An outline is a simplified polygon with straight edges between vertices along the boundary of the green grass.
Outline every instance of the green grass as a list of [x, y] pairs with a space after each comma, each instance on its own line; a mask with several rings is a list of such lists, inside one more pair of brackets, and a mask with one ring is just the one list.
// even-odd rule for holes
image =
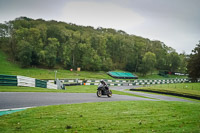
[[66, 90], [49, 89], [45, 88], [33, 87], [26, 87], [10, 86], [0, 86], [0, 92], [55, 92], [70, 93], [96, 93], [97, 89], [97, 86], [85, 86], [81, 85], [83, 86], [66, 86]]
[[[162, 94], [153, 92], [148, 92], [142, 91], [140, 92], [149, 94], [160, 95], [166, 96], [170, 97], [168, 96], [173, 97], [183, 99], [190, 101], [196, 102], [200, 103], [200, 100], [196, 99], [189, 98], [185, 97], [178, 96], [166, 94]], [[129, 91], [130, 91], [130, 89], [126, 89]]]
[[200, 97], [200, 83], [180, 83], [176, 84], [167, 84], [155, 85], [146, 87], [136, 88], [139, 89], [143, 89], [156, 91], [163, 92], [171, 92], [177, 94], [192, 95]]
[[[67, 92], [76, 93], [96, 93], [97, 91], [97, 86], [95, 85], [91, 85], [89, 86], [66, 86], [67, 90]], [[147, 97], [137, 95], [124, 92], [120, 91], [112, 90], [113, 95], [114, 94], [123, 95], [133, 96], [147, 98]]]
[[0, 86], [0, 92], [54, 92], [69, 93], [96, 93], [97, 87], [98, 86], [66, 86], [66, 90], [49, 89], [45, 88], [33, 87], [26, 87], [10, 86]]
[[[96, 93], [97, 91], [97, 86], [93, 85], [89, 86], [66, 86], [66, 90], [49, 89], [45, 88], [33, 87], [26, 87], [10, 86], [0, 86], [0, 92], [49, 92], [66, 93]], [[140, 96], [133, 94], [128, 93], [114, 90], [112, 90], [112, 92], [113, 94], [124, 95], [140, 97], [146, 98], [148, 97]]]
[[109, 133], [126, 132], [149, 133], [153, 132], [176, 133], [183, 133], [181, 132], [190, 133], [195, 133], [200, 132], [200, 104], [196, 103], [176, 102], [152, 101], [122, 101], [118, 102], [108, 102], [90, 103], [62, 105], [40, 107], [28, 109], [24, 111], [19, 112], [7, 115], [1, 116], [0, 123], [0, 131], [5, 133], [16, 132], [92, 132], [102, 132]]

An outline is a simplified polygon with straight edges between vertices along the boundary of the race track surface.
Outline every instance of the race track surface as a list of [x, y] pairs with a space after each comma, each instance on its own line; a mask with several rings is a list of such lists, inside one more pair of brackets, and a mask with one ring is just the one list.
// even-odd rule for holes
[[79, 103], [98, 102], [117, 101], [123, 101], [142, 100], [149, 100], [154, 101], [156, 100], [152, 99], [137, 97], [132, 96], [120, 95], [112, 94], [114, 95], [110, 98], [106, 97], [108, 96], [97, 97], [95, 93], [48, 93], [30, 92], [0, 92], [0, 109], [5, 109], [18, 108], [29, 107], [42, 106], [51, 105], [68, 104]]
[[49, 105], [70, 104], [78, 103], [99, 102], [120, 101], [146, 100], [149, 101], [157, 101], [161, 100], [168, 101], [174, 101], [189, 102], [193, 102], [188, 100], [187, 100], [175, 97], [174, 97], [163, 95], [152, 94], [140, 92], [130, 91], [126, 91], [123, 89], [130, 89], [134, 87], [132, 86], [125, 86], [115, 87], [113, 86], [109, 88], [112, 90], [122, 91], [124, 92], [133, 94], [146, 97], [150, 97], [149, 98], [145, 98], [133, 96], [121, 95], [113, 94], [113, 96], [109, 98], [107, 96], [97, 97], [95, 93], [53, 93], [41, 92], [43, 93], [37, 92], [0, 92], [0, 110], [6, 109], [21, 108], [28, 107], [45, 106]]

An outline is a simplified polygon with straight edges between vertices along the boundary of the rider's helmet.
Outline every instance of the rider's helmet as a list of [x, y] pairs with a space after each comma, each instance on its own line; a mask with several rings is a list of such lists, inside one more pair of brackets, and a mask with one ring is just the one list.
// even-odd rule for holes
[[103, 84], [104, 84], [104, 80], [102, 79], [99, 81]]

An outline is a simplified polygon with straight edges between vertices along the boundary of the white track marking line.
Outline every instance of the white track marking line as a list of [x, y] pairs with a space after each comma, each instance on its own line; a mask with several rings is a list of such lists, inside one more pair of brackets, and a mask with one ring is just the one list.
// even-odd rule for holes
[[5, 111], [18, 110], [23, 109], [34, 108], [35, 106], [31, 107], [16, 108], [4, 109], [0, 109], [0, 111]]

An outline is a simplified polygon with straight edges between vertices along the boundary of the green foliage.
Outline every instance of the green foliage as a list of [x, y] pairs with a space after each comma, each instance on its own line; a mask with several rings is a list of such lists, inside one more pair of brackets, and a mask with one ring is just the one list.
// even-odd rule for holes
[[179, 53], [173, 52], [172, 51], [169, 55], [170, 64], [169, 65], [171, 71], [173, 72], [177, 71], [180, 65], [180, 58], [178, 54]]
[[193, 81], [197, 81], [198, 78], [200, 78], [200, 40], [198, 45], [197, 43], [197, 45], [192, 52], [194, 52], [190, 55], [190, 59], [189, 59], [187, 68], [188, 68], [189, 77], [193, 79]]
[[4, 44], [5, 46], [8, 41], [9, 40], [5, 37], [8, 35], [8, 26], [5, 24], [1, 24], [0, 22], [0, 48], [2, 48]]
[[[176, 53], [174, 49], [168, 47], [163, 43], [159, 41], [151, 41], [151, 40], [133, 35], [129, 35], [122, 31], [121, 30], [117, 31], [114, 29], [98, 28], [78, 26], [74, 24], [68, 24], [63, 22], [51, 21], [45, 21], [41, 19], [36, 20], [25, 17], [20, 17], [8, 22], [4, 24], [0, 24], [0, 37], [1, 47], [4, 51], [8, 52], [13, 59], [20, 62], [24, 67], [35, 66], [54, 68], [56, 66], [60, 66], [67, 69], [81, 67], [82, 70], [95, 71], [101, 70], [105, 71], [117, 69], [138, 72], [139, 70], [144, 74], [154, 69], [174, 71], [185, 71], [185, 60]], [[24, 54], [23, 50], [19, 44], [24, 41], [30, 44], [32, 47], [30, 55], [25, 55], [31, 59], [23, 58], [18, 58]], [[144, 57], [147, 52], [154, 54], [151, 64], [151, 68], [146, 69], [144, 64], [149, 63]], [[29, 63], [25, 63], [27, 59]]]
[[150, 70], [151, 72], [151, 74], [153, 70], [156, 63], [156, 57], [154, 53], [148, 52], [146, 53], [145, 53], [144, 57], [143, 57], [141, 66], [141, 70], [140, 70], [143, 75], [146, 75]]
[[[42, 79], [53, 79], [55, 78], [55, 74], [54, 69], [44, 69], [32, 67], [23, 69], [19, 67], [19, 65], [10, 61], [8, 61], [9, 59], [7, 55], [5, 55], [5, 53], [0, 50], [0, 72], [1, 74], [14, 75], [21, 75], [35, 78]], [[113, 78], [109, 76], [106, 72], [102, 71], [97, 72], [87, 71], [81, 71], [83, 70], [79, 71], [81, 72], [73, 71], [72, 72], [67, 69], [59, 69], [57, 73], [57, 78], [61, 78], [74, 79], [76, 78], [81, 79], [113, 79]], [[138, 73], [135, 74], [138, 75], [140, 79], [167, 79], [157, 74], [159, 72], [155, 72], [156, 74], [151, 75], [147, 75], [144, 77]], [[169, 75], [169, 78], [188, 78], [184, 76], [183, 76]], [[106, 64], [108, 64], [107, 62]]]
[[100, 57], [99, 57], [94, 49], [89, 49], [88, 48], [87, 53], [83, 54], [83, 64], [82, 62], [83, 66], [83, 69], [87, 70], [98, 71], [101, 69], [102, 63]]
[[102, 62], [102, 70], [104, 71], [108, 71], [112, 70], [113, 64], [112, 60], [110, 59], [112, 58], [107, 57], [103, 59]]
[[21, 40], [18, 45], [20, 46], [18, 47], [19, 49], [18, 57], [22, 67], [29, 67], [32, 61], [31, 56], [32, 58], [32, 52], [33, 48], [27, 41]]
[[180, 62], [178, 71], [182, 73], [187, 73], [187, 65], [188, 61], [187, 56], [183, 51], [182, 55], [181, 53], [179, 57], [180, 58]]
[[57, 50], [59, 46], [59, 43], [57, 39], [55, 38], [48, 38], [48, 44], [45, 46], [44, 51], [45, 55], [43, 56], [45, 56], [45, 60], [46, 64], [49, 68], [53, 68], [55, 66], [56, 62], [56, 56], [58, 51]]

